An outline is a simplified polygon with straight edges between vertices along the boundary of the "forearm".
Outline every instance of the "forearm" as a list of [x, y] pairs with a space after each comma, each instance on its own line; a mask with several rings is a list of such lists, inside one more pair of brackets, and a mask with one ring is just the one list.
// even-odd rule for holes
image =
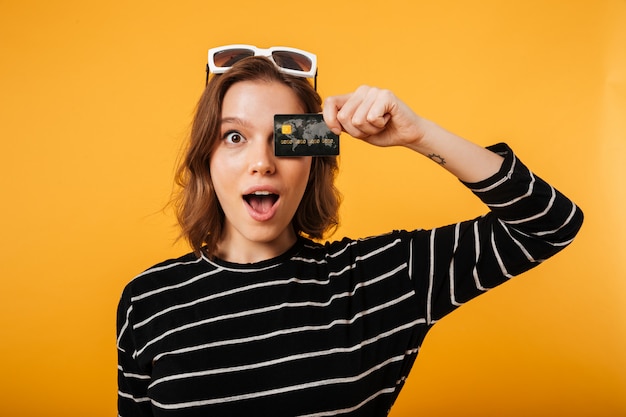
[[419, 141], [407, 144], [407, 147], [433, 160], [461, 180], [468, 183], [475, 183], [488, 178], [497, 173], [503, 163], [503, 158], [495, 153], [460, 137], [427, 120], [421, 119], [425, 126], [423, 136]]
[[324, 110], [324, 118], [329, 127], [336, 133], [344, 131], [352, 136], [377, 146], [405, 146], [426, 156], [435, 161], [463, 181], [469, 183], [479, 182], [497, 173], [502, 163], [501, 157], [446, 130], [434, 123], [418, 115], [388, 90], [362, 86], [353, 93], [340, 96], [333, 96], [326, 99]]
[[430, 253], [436, 253], [437, 268], [432, 280], [432, 318], [438, 320], [461, 304], [489, 289], [536, 266], [557, 253], [571, 243], [583, 223], [583, 213], [573, 202], [549, 184], [534, 174], [517, 158], [509, 147], [502, 143], [488, 147], [504, 157], [500, 171], [484, 181], [464, 184], [490, 208], [490, 212], [475, 219], [448, 226], [440, 227], [431, 231], [428, 239], [418, 242], [421, 246], [413, 251], [419, 259], [415, 261], [416, 268], [430, 263]]

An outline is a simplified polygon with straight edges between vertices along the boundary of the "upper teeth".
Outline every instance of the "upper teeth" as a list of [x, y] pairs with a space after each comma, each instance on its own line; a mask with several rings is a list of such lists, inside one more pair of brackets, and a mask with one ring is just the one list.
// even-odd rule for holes
[[268, 191], [256, 191], [255, 190], [254, 195], [269, 195], [272, 194]]

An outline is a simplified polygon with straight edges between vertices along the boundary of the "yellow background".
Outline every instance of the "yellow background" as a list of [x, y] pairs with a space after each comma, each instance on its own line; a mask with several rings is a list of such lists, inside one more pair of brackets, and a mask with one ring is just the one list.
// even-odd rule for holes
[[[46, 1], [0, 0], [0, 280], [0, 416], [110, 416], [116, 413], [115, 309], [121, 289], [133, 276], [154, 263], [187, 251], [183, 243], [174, 244], [177, 231], [171, 210], [162, 210], [170, 195], [175, 162], [188, 128], [194, 105], [203, 88], [207, 48], [228, 43], [250, 43], [265, 47], [282, 44], [315, 51], [319, 58], [319, 89], [323, 96], [348, 92], [363, 83], [389, 88], [421, 114], [483, 145], [506, 140], [525, 162], [581, 205], [588, 217], [576, 243], [546, 264], [468, 304], [437, 324], [427, 340], [391, 416], [626, 416], [626, 205], [624, 156], [626, 152], [626, 2], [622, 0], [476, 0], [225, 1]], [[480, 214], [484, 210], [457, 181], [431, 162], [400, 149], [374, 149], [343, 136], [339, 184], [345, 196], [339, 236], [359, 237], [398, 228], [430, 227]]]

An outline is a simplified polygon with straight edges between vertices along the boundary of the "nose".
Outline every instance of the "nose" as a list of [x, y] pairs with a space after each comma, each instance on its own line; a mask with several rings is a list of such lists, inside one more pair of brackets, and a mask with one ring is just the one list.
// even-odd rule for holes
[[249, 173], [252, 174], [270, 175], [274, 173], [276, 168], [274, 151], [273, 146], [273, 138], [261, 141], [255, 141], [254, 145], [250, 147]]

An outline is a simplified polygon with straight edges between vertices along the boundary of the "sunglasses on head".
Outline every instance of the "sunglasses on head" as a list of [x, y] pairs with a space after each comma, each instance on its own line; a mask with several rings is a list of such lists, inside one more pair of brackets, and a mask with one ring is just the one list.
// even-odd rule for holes
[[220, 74], [225, 72], [229, 69], [237, 62], [245, 58], [255, 56], [261, 56], [268, 57], [277, 67], [281, 72], [298, 77], [313, 78], [315, 90], [316, 88], [317, 74], [317, 59], [316, 55], [306, 51], [294, 48], [277, 46], [266, 49], [262, 49], [251, 45], [246, 45], [237, 44], [233, 45], [227, 45], [209, 49], [206, 82], [208, 83], [209, 74]]

